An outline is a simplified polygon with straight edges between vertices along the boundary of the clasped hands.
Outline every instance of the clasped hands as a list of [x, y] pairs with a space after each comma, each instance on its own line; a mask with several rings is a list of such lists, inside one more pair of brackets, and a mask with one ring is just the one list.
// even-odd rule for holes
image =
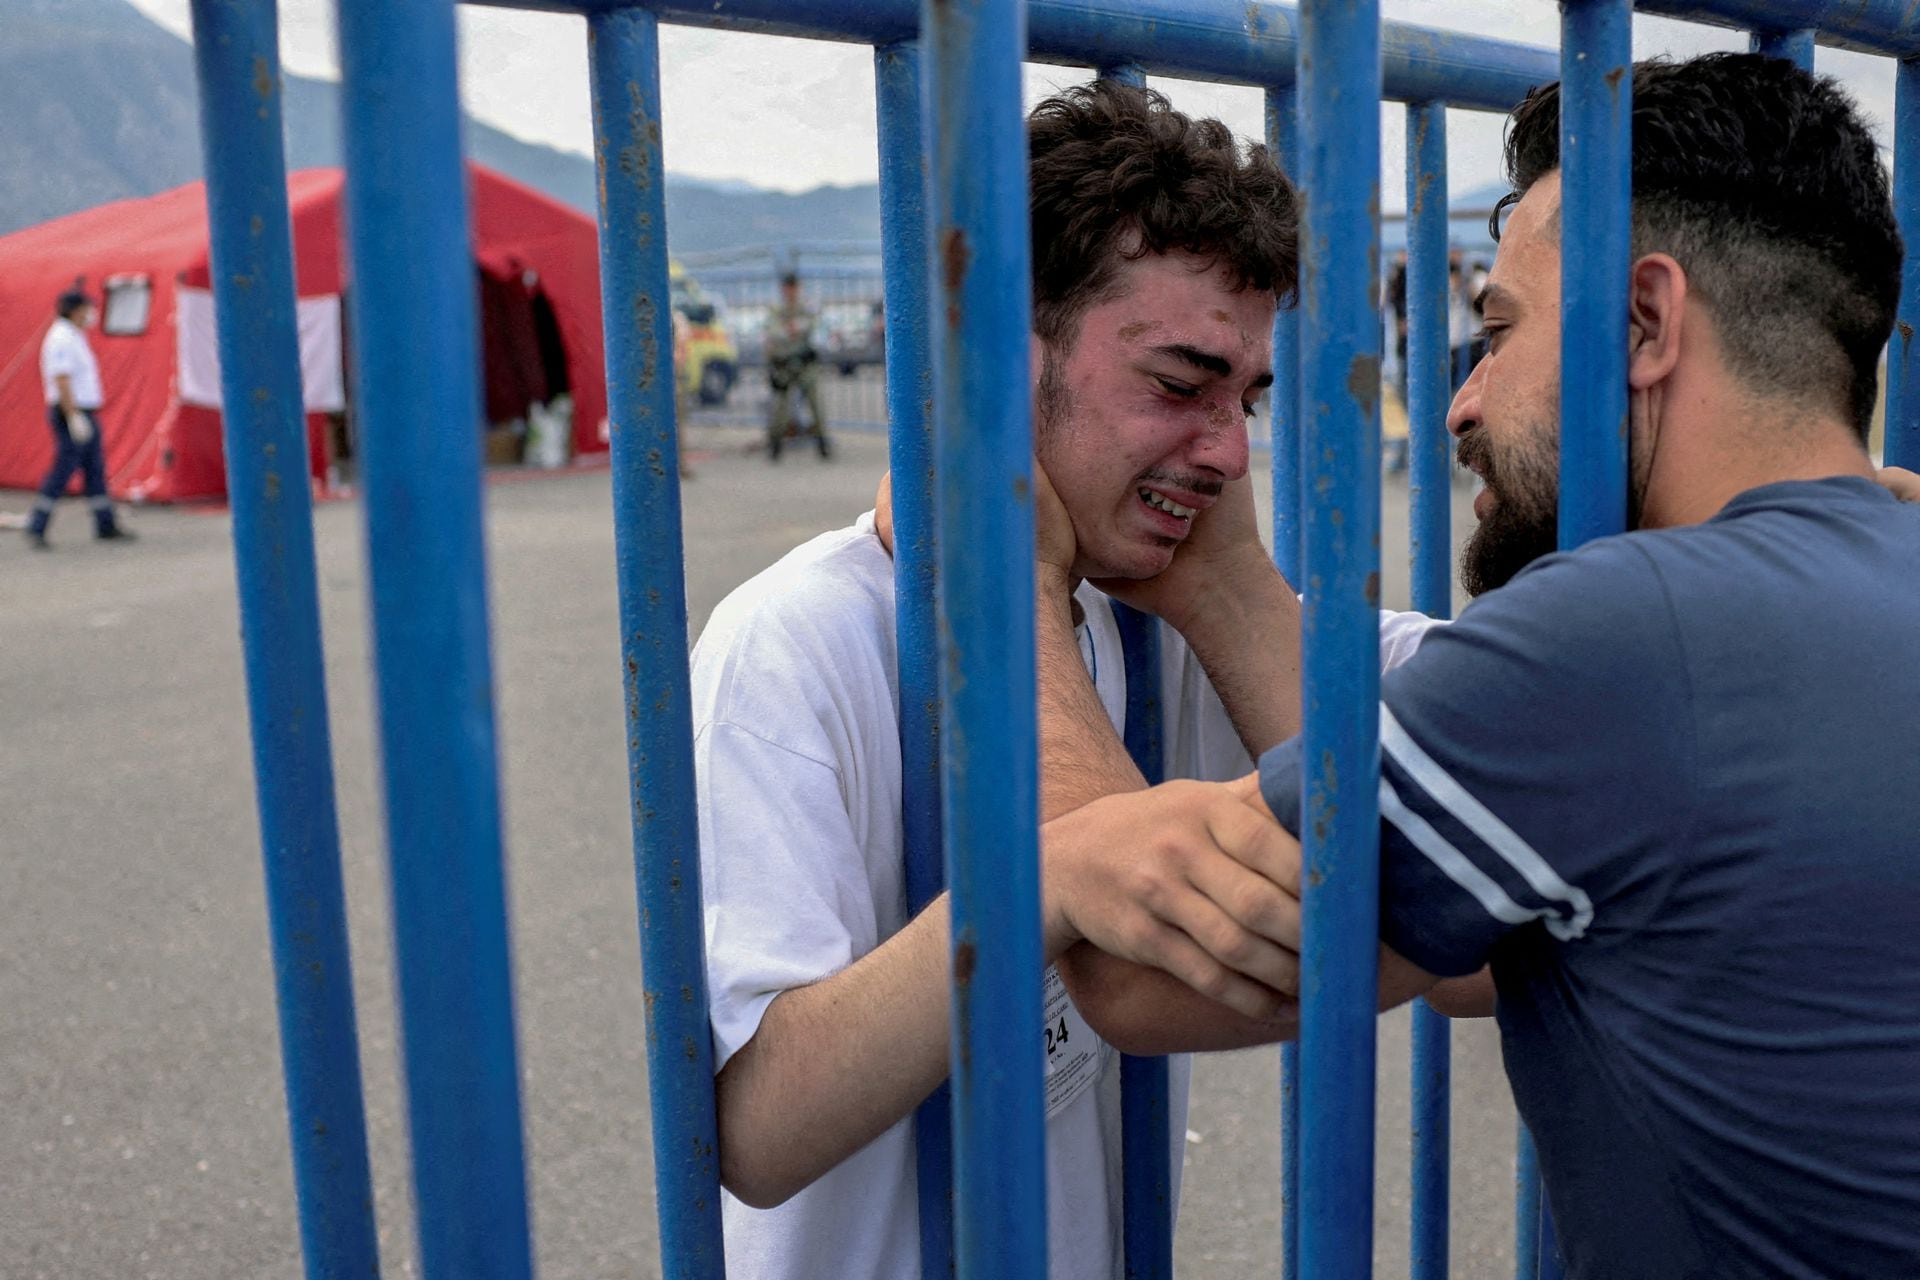
[[[1164, 971], [1199, 993], [1255, 1021], [1280, 1021], [1295, 1013], [1299, 977], [1300, 915], [1300, 850], [1296, 839], [1277, 823], [1261, 798], [1256, 775], [1225, 783], [1182, 781], [1103, 797], [1047, 823], [1042, 832], [1044, 928], [1050, 956], [1082, 940], [1122, 960]], [[1214, 506], [1200, 513], [1165, 571], [1145, 580], [1095, 580], [1096, 585], [1127, 604], [1158, 615], [1186, 634], [1214, 600], [1230, 601], [1233, 573], [1271, 571], [1258, 539], [1251, 483], [1245, 478], [1228, 484]], [[1037, 608], [1069, 608], [1078, 555], [1072, 522], [1042, 467], [1034, 468]], [[876, 531], [889, 553], [893, 552], [890, 479], [883, 477], [876, 499]]]

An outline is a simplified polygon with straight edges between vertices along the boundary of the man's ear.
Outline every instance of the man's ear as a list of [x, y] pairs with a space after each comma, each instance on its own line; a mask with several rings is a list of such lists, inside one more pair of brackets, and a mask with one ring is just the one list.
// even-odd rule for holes
[[1636, 391], [1650, 390], [1670, 377], [1679, 360], [1689, 285], [1683, 268], [1667, 253], [1648, 254], [1634, 263], [1630, 274], [1628, 387]]

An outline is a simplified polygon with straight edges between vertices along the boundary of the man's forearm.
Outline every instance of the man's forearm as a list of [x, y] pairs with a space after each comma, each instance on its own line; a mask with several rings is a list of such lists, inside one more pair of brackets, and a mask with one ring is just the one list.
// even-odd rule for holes
[[[903, 929], [839, 973], [778, 995], [769, 1005], [755, 1034], [727, 1063], [716, 1079], [722, 1182], [742, 1201], [763, 1209], [786, 1201], [910, 1114], [949, 1073], [949, 901], [944, 893]], [[1075, 939], [1056, 922], [1043, 929], [1043, 960], [1049, 964]]]
[[1181, 622], [1181, 634], [1193, 650], [1224, 705], [1240, 739], [1253, 759], [1299, 732], [1301, 721], [1300, 686], [1300, 640], [1301, 614], [1299, 601], [1271, 563], [1261, 562], [1209, 593], [1206, 609]]
[[1078, 1008], [1101, 1037], [1125, 1053], [1144, 1056], [1181, 1052], [1209, 1052], [1249, 1047], [1291, 1038], [1297, 1033], [1297, 1004], [1264, 1019], [1251, 1018], [1203, 995], [1170, 974], [1121, 959], [1082, 942], [1059, 959], [1058, 970]]
[[786, 991], [771, 1001], [754, 1036], [729, 1060], [716, 1079], [722, 1181], [740, 1200], [763, 1209], [785, 1201], [899, 1121], [938, 1086], [948, 1073], [948, 905], [943, 895], [892, 938], [842, 971], [813, 984]]

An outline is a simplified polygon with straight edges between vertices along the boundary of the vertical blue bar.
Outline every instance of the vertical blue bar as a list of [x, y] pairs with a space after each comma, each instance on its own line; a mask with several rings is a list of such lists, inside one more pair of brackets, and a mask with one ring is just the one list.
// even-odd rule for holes
[[[936, 640], [936, 490], [933, 440], [929, 286], [920, 51], [909, 41], [875, 49], [891, 490], [893, 520], [906, 889], [909, 911], [916, 914], [945, 889], [941, 834], [938, 659]], [[943, 1280], [954, 1273], [951, 1092], [944, 1083], [916, 1110], [915, 1129], [922, 1273], [926, 1280]]]
[[1522, 1123], [1517, 1134], [1515, 1173], [1515, 1280], [1536, 1280], [1541, 1262], [1540, 1229], [1542, 1217], [1542, 1198], [1536, 1151], [1530, 1134]]
[[[1448, 183], [1445, 105], [1431, 102], [1407, 106], [1406, 147], [1408, 253], [1406, 295], [1408, 312], [1407, 375], [1410, 434], [1410, 531], [1414, 609], [1433, 617], [1451, 617], [1451, 448], [1445, 421], [1450, 401], [1448, 329]], [[1450, 1023], [1421, 999], [1412, 1011], [1412, 1196], [1411, 1275], [1414, 1280], [1444, 1280], [1449, 1271]]]
[[1448, 318], [1448, 185], [1445, 107], [1435, 102], [1408, 105], [1406, 147], [1408, 252], [1407, 275], [1407, 361], [1408, 409], [1411, 446], [1409, 477], [1413, 608], [1436, 619], [1451, 617], [1451, 440], [1445, 424], [1451, 400]]
[[1145, 87], [1146, 79], [1144, 71], [1137, 63], [1118, 63], [1101, 67], [1098, 72], [1099, 78], [1107, 79], [1137, 87]]
[[1412, 1017], [1412, 1215], [1410, 1276], [1415, 1280], [1443, 1280], [1449, 1274], [1450, 1022], [1422, 999], [1414, 1003]]
[[1755, 31], [1750, 38], [1750, 51], [1771, 57], [1790, 61], [1804, 70], [1813, 71], [1815, 55], [1815, 31], [1811, 29]]
[[660, 112], [657, 18], [638, 8], [592, 15], [587, 28], [600, 202], [601, 289], [608, 375], [613, 499], [635, 863], [645, 997], [651, 1121], [663, 1271], [677, 1280], [713, 1280], [724, 1275], [711, 1043], [705, 976], [687, 648], [688, 638], [674, 403]]
[[1894, 333], [1889, 347], [1884, 449], [1884, 463], [1920, 471], [1920, 349], [1916, 349], [1915, 334], [1920, 325], [1920, 58], [1900, 61], [1896, 81], [1893, 194], [1898, 227], [1908, 248], [1902, 268], [1902, 284]]
[[[1628, 417], [1625, 344], [1630, 243], [1632, 62], [1631, 47], [1632, 0], [1563, 0], [1560, 150], [1562, 177], [1562, 354], [1559, 545], [1566, 550], [1626, 528]], [[1557, 1269], [1539, 1247], [1538, 1219], [1546, 1211], [1531, 1139], [1524, 1136], [1521, 1149], [1520, 1262], [1524, 1275], [1550, 1277]]]
[[1562, 169], [1562, 348], [1559, 543], [1563, 549], [1624, 530], [1627, 511], [1627, 396], [1626, 373], [1627, 287], [1630, 259], [1631, 0], [1566, 0], [1563, 5], [1560, 146]]
[[456, 76], [453, 4], [393, 6], [378, 0], [344, 0], [338, 5], [355, 358], [366, 511], [376, 683], [392, 875], [395, 944], [422, 1270], [428, 1280], [502, 1280], [531, 1274], [498, 794], [481, 495], [477, 324]]
[[[1292, 304], [1277, 309], [1273, 333], [1273, 365], [1275, 381], [1269, 394], [1271, 494], [1274, 559], [1281, 573], [1297, 591], [1300, 586], [1300, 435], [1297, 414], [1300, 403], [1300, 309], [1297, 295]], [[1266, 145], [1285, 174], [1297, 183], [1299, 175], [1298, 91], [1294, 84], [1266, 90]], [[1296, 1056], [1292, 1042], [1283, 1047], [1283, 1063]], [[1290, 1202], [1296, 1182], [1288, 1181]]]
[[1298, 1039], [1282, 1043], [1280, 1054], [1281, 1117], [1282, 1247], [1281, 1273], [1283, 1280], [1297, 1280], [1300, 1275], [1300, 1152], [1299, 1147], [1300, 1087], [1300, 1064]]
[[[1297, 417], [1300, 404], [1300, 308], [1297, 294], [1291, 305], [1282, 305], [1276, 312], [1273, 334], [1274, 383], [1269, 394], [1270, 460], [1273, 556], [1281, 574], [1297, 591], [1301, 585], [1300, 478], [1302, 440]], [[1280, 1045], [1281, 1104], [1282, 1280], [1296, 1280], [1299, 1275], [1299, 1043], [1296, 1039]], [[1287, 177], [1299, 180], [1298, 91], [1292, 84], [1267, 90], [1265, 97], [1266, 144]]]
[[1562, 1280], [1563, 1266], [1551, 1213], [1545, 1195], [1541, 1199], [1537, 1232], [1539, 1257], [1534, 1280]]
[[1300, 1274], [1316, 1280], [1356, 1280], [1371, 1275], [1378, 922], [1378, 650], [1380, 317], [1377, 305], [1380, 147], [1376, 107], [1382, 93], [1378, 0], [1309, 0], [1301, 6], [1300, 91], [1305, 214], [1302, 261], [1302, 325], [1314, 338], [1303, 359], [1300, 394], [1302, 440], [1305, 598], [1302, 631], [1306, 676], [1302, 841], [1305, 870], [1300, 1089], [1312, 1103], [1300, 1110]]
[[1041, 1051], [1034, 1033], [1041, 1014], [1037, 735], [1034, 717], [1032, 441], [1030, 406], [1031, 277], [1021, 67], [1027, 36], [1021, 0], [924, 0], [922, 11], [930, 169], [928, 194], [933, 264], [935, 433], [938, 483], [938, 585], [946, 851], [952, 921], [956, 1273], [964, 1280], [1045, 1275], [1047, 1238]]
[[378, 1274], [378, 1253], [368, 1159], [331, 761], [329, 719], [319, 614], [283, 137], [275, 4], [194, 0], [193, 22], [222, 382], [224, 441], [288, 1115], [305, 1269], [308, 1280], [341, 1280]]
[[[1169, 1069], [1166, 1057], [1122, 1055], [1122, 1117], [1125, 1280], [1171, 1280], [1173, 1265], [1171, 1165], [1174, 1155], [1169, 1113]], [[1160, 628], [1158, 618], [1116, 602], [1114, 610], [1121, 634], [1125, 664], [1126, 701], [1124, 735], [1128, 752], [1149, 786], [1164, 781], [1164, 755]]]

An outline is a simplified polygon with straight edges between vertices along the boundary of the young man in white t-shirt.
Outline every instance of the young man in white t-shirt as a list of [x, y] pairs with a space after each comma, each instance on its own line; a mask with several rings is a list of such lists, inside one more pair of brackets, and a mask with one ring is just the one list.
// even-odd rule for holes
[[[1242, 148], [1217, 121], [1190, 121], [1149, 91], [1102, 82], [1048, 99], [1030, 117], [1038, 543], [1036, 621], [1040, 650], [1043, 808], [1051, 816], [1085, 803], [1111, 777], [1082, 775], [1065, 744], [1091, 724], [1117, 745], [1126, 703], [1124, 660], [1107, 590], [1163, 618], [1162, 679], [1166, 777], [1234, 778], [1298, 726], [1297, 601], [1257, 541], [1244, 421], [1270, 378], [1275, 304], [1294, 288], [1296, 206], [1291, 188], [1262, 148]], [[911, 1280], [921, 1274], [912, 1112], [948, 1075], [948, 929], [945, 897], [909, 919], [904, 888], [893, 566], [873, 515], [809, 542], [734, 592], [716, 611], [693, 654], [693, 706], [707, 951], [729, 1272], [738, 1280]], [[1053, 1004], [1066, 999], [1058, 970], [1082, 963], [1089, 941], [1181, 975], [1222, 1005], [1211, 1045], [1272, 1040], [1298, 973], [1294, 954], [1269, 942], [1293, 900], [1245, 869], [1269, 835], [1237, 801], [1222, 799], [1219, 816], [1245, 833], [1235, 853], [1202, 866], [1146, 868], [1130, 857], [1048, 857], [1043, 867], [1045, 978]], [[1057, 1280], [1114, 1280], [1121, 1268], [1118, 1058], [1067, 1004], [1071, 1051], [1050, 1057], [1047, 1130], [1051, 1275]], [[1176, 1190], [1188, 1083], [1184, 1058], [1173, 1065], [1170, 1104]], [[1404, 657], [1425, 619], [1387, 619], [1386, 649]], [[1166, 974], [1133, 967], [1120, 980], [1158, 983]]]

